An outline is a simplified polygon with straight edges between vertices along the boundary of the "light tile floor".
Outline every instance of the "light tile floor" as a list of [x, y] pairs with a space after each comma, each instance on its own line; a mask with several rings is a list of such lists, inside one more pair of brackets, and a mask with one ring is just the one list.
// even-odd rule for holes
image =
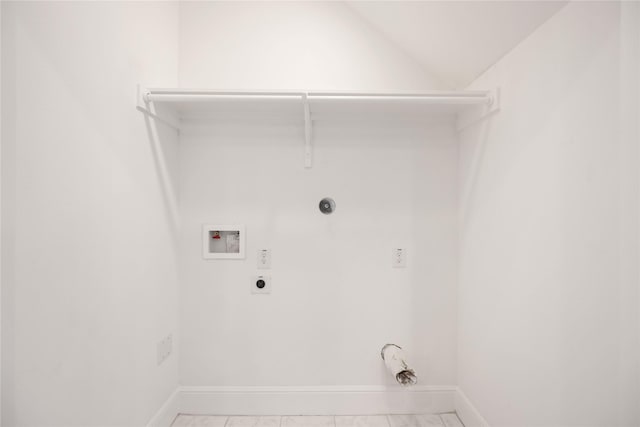
[[365, 416], [211, 416], [189, 415], [180, 414], [173, 422], [172, 427], [464, 427], [455, 413], [436, 415], [431, 414], [411, 415], [387, 415]]

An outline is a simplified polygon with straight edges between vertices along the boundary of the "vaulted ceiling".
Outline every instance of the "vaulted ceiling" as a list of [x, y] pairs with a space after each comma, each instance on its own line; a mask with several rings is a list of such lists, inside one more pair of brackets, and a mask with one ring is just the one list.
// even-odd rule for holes
[[451, 88], [463, 88], [523, 40], [567, 3], [563, 1], [397, 1], [350, 1], [346, 4], [358, 15], [396, 44], [399, 48], [412, 57], [427, 71], [434, 75]]

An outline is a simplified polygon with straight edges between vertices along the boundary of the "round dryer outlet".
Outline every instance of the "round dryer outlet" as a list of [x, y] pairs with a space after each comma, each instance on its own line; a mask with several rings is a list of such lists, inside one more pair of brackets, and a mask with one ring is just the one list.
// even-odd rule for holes
[[271, 294], [271, 276], [265, 276], [261, 275], [259, 276], [254, 276], [250, 283], [251, 294]]

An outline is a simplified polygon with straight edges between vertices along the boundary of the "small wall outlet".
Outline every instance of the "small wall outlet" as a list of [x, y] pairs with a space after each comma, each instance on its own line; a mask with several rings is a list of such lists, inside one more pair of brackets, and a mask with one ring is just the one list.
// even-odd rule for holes
[[172, 334], [170, 334], [157, 343], [157, 364], [160, 365], [171, 355], [172, 351]]
[[261, 276], [254, 276], [251, 281], [250, 285], [251, 293], [254, 294], [270, 294], [271, 292], [272, 285], [270, 276], [265, 276], [259, 275]]
[[402, 268], [406, 267], [406, 252], [407, 252], [405, 248], [394, 248], [392, 251], [392, 267], [397, 268]]
[[271, 266], [271, 250], [267, 249], [260, 249], [257, 253], [257, 268], [260, 269], [269, 269]]

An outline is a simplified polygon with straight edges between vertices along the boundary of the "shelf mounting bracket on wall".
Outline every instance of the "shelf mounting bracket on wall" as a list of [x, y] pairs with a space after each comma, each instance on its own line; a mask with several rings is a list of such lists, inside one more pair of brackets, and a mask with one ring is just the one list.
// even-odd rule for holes
[[461, 132], [472, 126], [477, 124], [492, 116], [500, 111], [500, 88], [497, 87], [489, 92], [488, 97], [489, 101], [483, 108], [471, 110], [471, 111], [459, 114], [456, 125], [456, 131]]
[[164, 114], [157, 112], [155, 107], [148, 98], [150, 91], [140, 85], [137, 85], [136, 108], [137, 110], [154, 119], [170, 127], [179, 133], [180, 131], [180, 124], [178, 120], [172, 117], [168, 117]]
[[241, 91], [177, 88], [150, 88], [138, 85], [136, 108], [146, 116], [160, 122], [180, 132], [181, 127], [194, 118], [198, 120], [221, 120], [239, 113], [248, 117], [259, 115], [285, 113], [287, 118], [294, 118], [299, 125], [301, 102], [304, 124], [304, 167], [309, 170], [313, 164], [313, 130], [315, 117], [316, 124], [330, 116], [326, 111], [337, 110], [341, 117], [357, 117], [360, 112], [364, 113], [367, 119], [376, 120], [376, 116], [391, 120], [398, 119], [403, 123], [422, 123], [422, 115], [439, 114], [450, 116], [457, 114], [456, 128], [460, 132], [485, 120], [500, 110], [500, 93], [498, 88], [491, 91], [480, 90], [415, 92], [347, 92], [305, 91]]
[[305, 168], [312, 168], [312, 123], [310, 109], [308, 99], [308, 94], [304, 93], [302, 96], [304, 112], [305, 136], [305, 141], [304, 158]]

